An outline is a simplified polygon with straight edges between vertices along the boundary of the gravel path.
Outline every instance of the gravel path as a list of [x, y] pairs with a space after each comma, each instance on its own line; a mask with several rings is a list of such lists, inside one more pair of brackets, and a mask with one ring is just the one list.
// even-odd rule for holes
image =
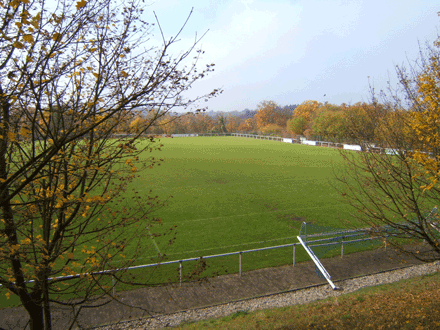
[[156, 329], [160, 329], [165, 327], [176, 326], [183, 322], [205, 320], [211, 318], [217, 318], [229, 315], [239, 311], [246, 311], [250, 312], [258, 310], [301, 304], [330, 297], [334, 297], [361, 289], [361, 288], [395, 282], [404, 279], [437, 272], [440, 268], [440, 261], [414, 266], [404, 268], [356, 278], [338, 281], [337, 284], [342, 290], [332, 290], [328, 284], [324, 285], [318, 285], [311, 287], [294, 291], [245, 300], [209, 307], [195, 309], [164, 315], [157, 316], [153, 318], [145, 318], [123, 322], [116, 324], [93, 328], [99, 330], [116, 330], [129, 329], [133, 330]]

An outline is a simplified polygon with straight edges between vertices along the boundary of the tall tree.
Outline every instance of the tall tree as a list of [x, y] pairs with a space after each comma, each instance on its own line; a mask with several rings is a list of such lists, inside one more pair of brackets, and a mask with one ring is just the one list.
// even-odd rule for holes
[[[14, 0], [9, 2], [0, 1], [0, 213], [0, 284], [18, 297], [29, 315], [30, 329], [51, 329], [51, 307], [55, 303], [80, 306], [97, 294], [110, 295], [109, 289], [102, 286], [102, 276], [95, 271], [114, 267], [113, 260], [120, 258], [119, 267], [127, 266], [142, 252], [139, 245], [148, 231], [141, 230], [161, 221], [148, 215], [161, 204], [154, 197], [134, 195], [130, 204], [125, 199], [126, 189], [139, 171], [150, 167], [158, 161], [153, 158], [138, 157], [145, 151], [155, 149], [154, 140], [142, 138], [145, 131], [177, 106], [189, 110], [197, 99], [187, 100], [182, 94], [196, 81], [212, 70], [212, 64], [197, 73], [197, 57], [189, 67], [187, 59], [196, 49], [198, 40], [182, 54], [174, 57], [169, 51], [180, 35], [163, 40], [162, 46], [152, 47], [148, 43], [153, 26], [142, 19], [143, 2], [135, 0], [117, 4], [109, 0], [69, 1], [48, 2], [43, 0]], [[48, 280], [57, 276], [77, 274], [84, 274], [69, 286], [63, 285], [59, 279]], [[76, 294], [80, 299], [70, 303], [62, 299]], [[132, 125], [134, 119], [145, 113], [147, 119]], [[216, 90], [202, 98], [216, 96]], [[76, 308], [74, 319], [82, 309]], [[116, 273], [116, 278], [121, 279], [122, 273]]]
[[314, 133], [319, 136], [321, 140], [333, 141], [340, 140], [347, 136], [346, 123], [343, 110], [342, 112], [339, 107], [334, 105], [328, 104], [324, 105], [322, 110], [316, 117], [313, 121], [312, 126]]
[[257, 125], [256, 121], [253, 117], [251, 118], [250, 118], [241, 123], [238, 129], [241, 132], [256, 132], [258, 128]]
[[305, 101], [295, 108], [293, 115], [293, 117], [302, 117], [307, 121], [305, 122], [310, 123], [320, 110], [323, 105], [323, 104], [314, 100], [308, 100], [306, 101]]
[[378, 125], [379, 121], [384, 115], [386, 111], [383, 105], [377, 102], [371, 104], [359, 102], [343, 108], [346, 124], [347, 134], [346, 136], [354, 141], [359, 140], [370, 143], [379, 142], [380, 138], [377, 134], [376, 128]]
[[215, 122], [216, 122], [215, 126], [213, 127], [213, 131], [220, 133], [224, 133], [227, 132], [226, 125], [226, 116], [222, 113], [218, 113], [215, 118]]
[[288, 119], [290, 118], [291, 114], [290, 110], [280, 107], [276, 102], [272, 101], [262, 101], [257, 107], [257, 112], [254, 118], [255, 118], [258, 128], [261, 129], [268, 125], [275, 125], [283, 127], [285, 126]]
[[[428, 53], [421, 52], [421, 67], [397, 68], [400, 85], [396, 92], [392, 90], [382, 94], [382, 104], [378, 103], [374, 92], [372, 103], [368, 106], [370, 113], [375, 113], [375, 134], [381, 144], [389, 148], [385, 154], [366, 152], [357, 154], [343, 153], [348, 169], [338, 177], [343, 186], [342, 193], [346, 201], [358, 211], [355, 216], [364, 221], [375, 235], [393, 234], [395, 238], [423, 240], [426, 244], [425, 248], [410, 252], [416, 257], [425, 261], [439, 260], [440, 256], [440, 231], [438, 207], [440, 201], [439, 172], [439, 129], [438, 120], [440, 113], [440, 103], [438, 83], [440, 76], [440, 50], [438, 41], [432, 46], [428, 47]], [[368, 146], [365, 137], [361, 134], [358, 143]]]
[[228, 132], [237, 132], [240, 125], [243, 121], [243, 119], [239, 118], [239, 117], [228, 114], [226, 118], [226, 128]]
[[294, 117], [288, 120], [286, 124], [287, 128], [287, 130], [292, 132], [297, 135], [303, 135], [307, 127], [307, 122], [305, 118], [301, 116], [297, 116], [299, 117]]
[[320, 111], [321, 107], [323, 106], [322, 103], [312, 100], [305, 101], [295, 108], [292, 118], [288, 121], [287, 126], [287, 130], [291, 131], [296, 134], [301, 135], [305, 135], [310, 136], [313, 134], [312, 127], [314, 119]]

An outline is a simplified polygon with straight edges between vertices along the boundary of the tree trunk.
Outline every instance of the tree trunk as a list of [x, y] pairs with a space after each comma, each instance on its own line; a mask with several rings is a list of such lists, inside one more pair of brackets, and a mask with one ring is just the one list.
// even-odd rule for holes
[[48, 287], [47, 278], [46, 278], [43, 284], [43, 302], [44, 316], [45, 330], [50, 330], [52, 329], [51, 324], [51, 312], [49, 304], [49, 292]]
[[45, 330], [44, 324], [43, 313], [43, 306], [39, 305], [34, 302], [29, 302], [25, 304], [24, 305], [24, 306], [27, 311], [29, 315], [29, 320], [30, 330]]

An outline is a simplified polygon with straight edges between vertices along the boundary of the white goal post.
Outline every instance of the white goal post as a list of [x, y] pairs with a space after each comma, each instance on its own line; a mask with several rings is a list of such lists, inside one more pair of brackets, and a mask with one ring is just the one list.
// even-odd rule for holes
[[304, 248], [320, 271], [326, 279], [334, 291], [335, 290], [340, 290], [340, 288], [335, 286], [336, 285], [332, 282], [331, 277], [319, 260], [313, 252], [301, 238], [302, 237], [298, 236], [297, 237], [300, 243]]

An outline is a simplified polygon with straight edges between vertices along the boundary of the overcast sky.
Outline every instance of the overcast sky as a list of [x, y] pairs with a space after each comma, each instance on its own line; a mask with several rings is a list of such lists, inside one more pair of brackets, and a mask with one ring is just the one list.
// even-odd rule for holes
[[440, 18], [437, 14], [440, 9], [439, 1], [421, 0], [401, 0], [397, 1], [371, 0], [359, 1], [353, 0], [192, 0], [150, 0], [148, 17], [150, 21], [154, 9], [167, 38], [175, 35], [193, 7], [194, 12], [182, 35], [182, 41], [176, 45], [183, 49], [193, 40], [196, 32], [199, 36], [209, 29], [201, 44], [204, 51], [203, 63], [216, 63], [216, 71], [194, 86], [191, 92], [200, 95], [219, 87], [223, 87], [223, 94], [201, 105], [208, 106], [209, 110], [222, 111], [253, 109], [263, 100], [273, 100], [281, 105], [298, 104], [309, 99], [337, 104], [345, 103], [349, 104], [369, 100], [368, 77], [377, 89], [384, 88], [390, 76], [392, 83], [396, 83], [394, 67], [417, 57], [418, 42], [434, 41], [440, 30]]

